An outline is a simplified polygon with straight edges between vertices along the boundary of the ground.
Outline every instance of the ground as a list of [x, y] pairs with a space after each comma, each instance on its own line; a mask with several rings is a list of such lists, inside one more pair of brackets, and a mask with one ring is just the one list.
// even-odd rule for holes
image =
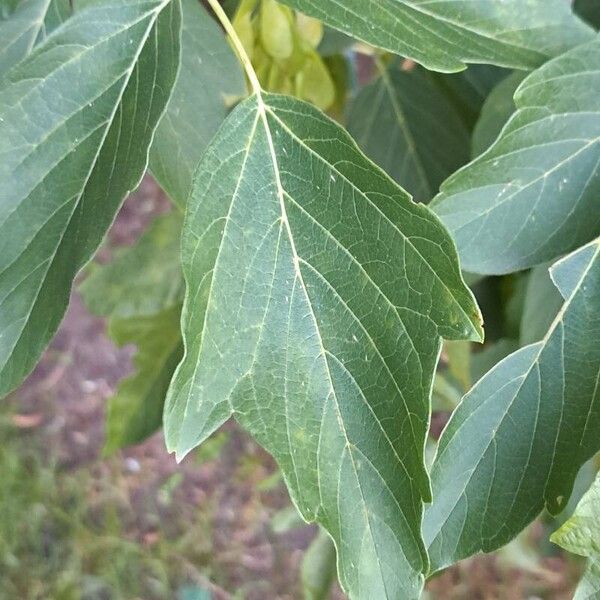
[[[301, 526], [276, 534], [273, 522], [291, 503], [273, 460], [232, 422], [179, 465], [167, 453], [160, 433], [141, 445], [105, 459], [102, 455], [105, 404], [120, 379], [131, 371], [132, 348], [118, 349], [107, 339], [103, 320], [89, 315], [75, 291], [61, 329], [28, 381], [0, 407], [0, 588], [0, 600], [75, 600], [160, 599], [201, 600], [209, 590], [216, 599], [236, 598], [261, 600], [302, 598], [298, 571], [303, 553], [315, 533], [315, 527]], [[544, 541], [549, 530], [541, 521], [531, 528], [524, 542], [495, 557], [479, 557], [449, 570], [427, 584], [430, 599], [506, 599], [544, 598], [560, 600], [570, 598], [580, 567]], [[168, 210], [168, 203], [149, 176], [137, 192], [128, 199], [113, 226], [99, 260], [106, 260], [113, 247], [132, 243], [155, 214]], [[331, 598], [344, 598], [336, 587]]]

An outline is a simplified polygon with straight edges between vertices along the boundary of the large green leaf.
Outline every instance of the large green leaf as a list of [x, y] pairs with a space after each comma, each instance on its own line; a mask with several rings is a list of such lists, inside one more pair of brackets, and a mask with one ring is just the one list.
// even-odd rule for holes
[[178, 0], [132, 0], [126, 3], [103, 3], [75, 14], [3, 77], [0, 92], [0, 396], [14, 388], [32, 368], [58, 326], [66, 308], [73, 279], [97, 248], [126, 194], [137, 185], [145, 169], [151, 137], [167, 103], [178, 65], [180, 12]]
[[571, 493], [574, 480], [581, 465], [600, 449], [600, 388], [598, 384], [600, 371], [600, 238], [558, 262], [551, 268], [552, 277], [565, 302], [543, 340], [521, 349], [507, 357], [482, 378], [462, 400], [442, 436], [432, 471], [433, 503], [426, 512], [423, 529], [434, 571], [480, 551], [491, 551], [506, 543], [528, 524], [546, 506], [553, 515], [563, 510]]
[[561, 0], [440, 0], [433, 2], [426, 0], [280, 0], [293, 7], [365, 42], [415, 60], [429, 69], [450, 72], [461, 70], [466, 63], [488, 63], [502, 66], [527, 69], [540, 65], [549, 57], [557, 55], [576, 44], [584, 42], [592, 37], [592, 31], [572, 15], [568, 3]]
[[246, 94], [245, 80], [240, 64], [219, 27], [197, 0], [182, 0], [182, 29], [181, 68], [167, 110], [156, 131], [150, 154], [149, 167], [159, 184], [180, 207], [184, 206], [190, 191], [193, 173], [206, 147], [226, 116], [229, 104]]
[[600, 596], [600, 475], [580, 501], [572, 517], [557, 531], [552, 535], [551, 540], [571, 552], [589, 558], [588, 567], [575, 593], [574, 600], [597, 600]]
[[182, 320], [186, 352], [174, 378], [165, 409], [165, 432], [168, 448], [181, 457], [206, 438], [232, 414], [279, 462], [296, 505], [306, 520], [321, 522], [337, 543], [340, 580], [352, 597], [417, 598], [428, 563], [420, 532], [423, 499], [429, 499], [429, 482], [422, 455], [428, 428], [430, 391], [441, 342], [440, 337], [480, 339], [481, 333], [478, 310], [461, 277], [452, 240], [427, 207], [412, 203], [408, 195], [363, 155], [343, 129], [310, 105], [285, 96], [251, 97], [235, 109], [209, 147], [198, 170], [188, 205], [182, 244], [187, 293]]
[[436, 193], [443, 180], [469, 160], [469, 134], [459, 114], [444, 92], [424, 69], [419, 68], [409, 72], [402, 72], [395, 62], [389, 68], [380, 70], [380, 76], [372, 83], [362, 89], [352, 103], [347, 120], [348, 129], [364, 151], [369, 156], [419, 201], [429, 201]]
[[115, 395], [109, 398], [105, 452], [110, 453], [121, 448], [141, 442], [161, 427], [164, 402], [173, 373], [183, 354], [183, 346], [180, 328], [181, 306], [177, 305], [156, 314], [110, 320], [109, 335], [119, 345], [134, 344], [138, 347], [134, 360], [135, 374], [121, 382]]
[[590, 240], [600, 232], [600, 95], [600, 37], [548, 63], [525, 79], [515, 94], [517, 111], [504, 128], [500, 137], [489, 150], [447, 180], [432, 206], [451, 231], [458, 246], [462, 267], [471, 272], [497, 274], [519, 270], [551, 260]]
[[182, 302], [184, 285], [180, 264], [180, 242], [182, 223], [181, 213], [176, 212], [157, 217], [134, 245], [119, 250], [111, 262], [103, 266], [94, 265], [89, 275], [79, 288], [88, 309], [94, 314], [109, 317], [123, 318], [153, 315]]
[[[34, 45], [42, 40], [53, 29], [67, 18], [69, 11], [68, 0], [20, 0], [4, 19], [0, 18], [0, 76], [22, 59], [30, 52]], [[0, 9], [4, 7], [0, 3]]]

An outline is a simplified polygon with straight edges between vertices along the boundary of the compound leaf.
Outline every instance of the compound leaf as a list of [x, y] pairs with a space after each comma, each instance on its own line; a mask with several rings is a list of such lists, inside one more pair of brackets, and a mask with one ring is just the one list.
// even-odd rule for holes
[[202, 159], [188, 204], [182, 244], [187, 291], [182, 320], [186, 350], [171, 387], [165, 409], [165, 431], [168, 448], [183, 457], [232, 415], [278, 460], [296, 505], [306, 520], [321, 522], [336, 542], [341, 583], [352, 597], [418, 598], [427, 559], [420, 532], [423, 499], [429, 498], [429, 483], [422, 456], [428, 427], [431, 384], [442, 337], [480, 339], [480, 313], [461, 277], [452, 241], [426, 206], [414, 204], [406, 193], [364, 156], [344, 130], [312, 106], [291, 98], [267, 94], [251, 97], [233, 110]]
[[444, 431], [432, 469], [433, 503], [425, 513], [424, 534], [434, 571], [480, 551], [489, 552], [508, 542], [545, 507], [554, 515], [564, 509], [579, 468], [600, 449], [600, 387], [598, 383], [600, 375], [600, 238], [554, 264], [551, 270], [552, 278], [564, 299], [563, 306], [543, 339], [508, 356], [484, 376], [463, 399]]
[[351, 104], [347, 121], [348, 129], [366, 154], [371, 158], [419, 201], [431, 201], [443, 180], [469, 160], [469, 133], [460, 116], [444, 92], [424, 69], [418, 68], [408, 72], [401, 71], [398, 65], [394, 63], [390, 67], [380, 69], [380, 76], [372, 83], [362, 89]]
[[129, 2], [103, 3], [76, 13], [3, 77], [0, 87], [0, 396], [15, 388], [32, 368], [58, 326], [66, 308], [73, 279], [97, 249], [124, 197], [137, 185], [145, 169], [153, 132], [166, 106], [175, 77], [179, 56], [180, 8], [178, 0], [133, 0]]
[[206, 147], [228, 113], [230, 104], [246, 94], [245, 80], [241, 67], [221, 29], [197, 0], [182, 0], [182, 13], [181, 66], [167, 109], [156, 131], [150, 154], [149, 167], [159, 184], [179, 207], [184, 206], [190, 191], [193, 173]]
[[574, 45], [592, 39], [593, 32], [571, 13], [568, 3], [561, 0], [505, 0], [441, 0], [434, 2], [427, 0], [281, 0], [286, 4], [320, 20], [331, 26], [370, 44], [415, 60], [430, 70], [449, 72], [463, 70], [465, 63], [486, 63], [515, 68], [529, 69], [540, 65], [550, 57], [558, 55]]
[[600, 231], [600, 96], [600, 37], [548, 63], [525, 79], [516, 92], [515, 101], [518, 110], [506, 125], [497, 141], [484, 154], [449, 178], [442, 186], [440, 194], [431, 206], [451, 231], [458, 247], [462, 266], [466, 271], [487, 274], [500, 274], [523, 269], [552, 260], [595, 237]]

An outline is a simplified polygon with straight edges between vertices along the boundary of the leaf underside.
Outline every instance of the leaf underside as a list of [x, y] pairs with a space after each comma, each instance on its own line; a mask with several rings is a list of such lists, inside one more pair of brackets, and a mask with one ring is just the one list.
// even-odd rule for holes
[[428, 427], [430, 387], [440, 348], [440, 336], [478, 339], [481, 333], [478, 310], [461, 277], [452, 241], [427, 208], [412, 203], [408, 195], [361, 154], [352, 140], [339, 126], [306, 103], [282, 96], [251, 97], [235, 109], [210, 145], [197, 172], [184, 226], [182, 250], [187, 293], [182, 320], [186, 354], [176, 373], [165, 407], [165, 433], [168, 447], [180, 457], [205, 439], [232, 414], [278, 460], [295, 503], [306, 520], [320, 522], [336, 541], [341, 584], [353, 596], [417, 598], [427, 560], [420, 533], [422, 502], [429, 497], [428, 477], [423, 462], [423, 449]]
[[504, 128], [498, 139], [487, 152], [449, 178], [442, 186], [440, 195], [432, 202], [432, 207], [452, 233], [458, 247], [462, 266], [466, 271], [484, 274], [501, 274], [523, 269], [549, 261], [586, 243], [600, 234], [600, 38], [551, 61], [525, 79], [516, 92], [515, 101], [518, 110]]
[[435, 2], [428, 0], [282, 0], [283, 3], [321, 20], [325, 23], [372, 45], [415, 60], [429, 69], [445, 72], [461, 71], [467, 63], [486, 63], [515, 68], [528, 69], [538, 66], [549, 58], [593, 37], [593, 31], [572, 14], [569, 5], [562, 0], [529, 0], [525, 3], [521, 0], [439, 0]]
[[124, 197], [137, 185], [146, 167], [148, 148], [155, 128], [165, 108], [177, 69], [179, 53], [180, 6], [178, 2], [133, 0], [127, 3], [101, 4], [75, 14], [4, 76], [0, 85], [0, 396], [15, 388], [36, 363], [63, 316], [74, 277], [97, 249]]
[[564, 299], [563, 306], [543, 339], [510, 355], [485, 375], [465, 397], [453, 415], [442, 436], [432, 471], [433, 503], [425, 513], [424, 530], [433, 572], [480, 551], [491, 552], [506, 543], [534, 519], [545, 506], [553, 515], [564, 509], [580, 466], [600, 449], [598, 434], [600, 426], [600, 302], [600, 240], [596, 240], [558, 262], [551, 269], [552, 278]]

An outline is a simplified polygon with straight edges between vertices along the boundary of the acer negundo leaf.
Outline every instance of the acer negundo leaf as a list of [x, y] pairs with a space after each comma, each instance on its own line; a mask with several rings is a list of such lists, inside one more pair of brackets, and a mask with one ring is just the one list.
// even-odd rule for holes
[[566, 507], [578, 469], [600, 449], [600, 388], [597, 383], [600, 370], [600, 238], [558, 261], [551, 269], [552, 279], [564, 299], [563, 305], [543, 339], [511, 354], [488, 372], [461, 401], [442, 435], [432, 470], [433, 503], [426, 511], [423, 530], [434, 572], [480, 551], [489, 552], [510, 541], [546, 507], [554, 515]]
[[431, 206], [450, 230], [457, 244], [462, 266], [466, 271], [484, 274], [502, 274], [524, 269], [552, 260], [591, 240], [600, 233], [600, 103], [600, 69], [600, 37], [547, 63], [524, 80], [515, 93], [516, 111], [495, 142], [485, 153], [453, 175], [442, 185], [440, 193]]
[[353, 141], [338, 125], [311, 106], [292, 98], [260, 93], [243, 102], [229, 116], [204, 155], [187, 208], [182, 247], [187, 292], [182, 321], [186, 354], [176, 373], [166, 402], [164, 424], [168, 448], [182, 458], [232, 415], [278, 460], [294, 501], [306, 520], [320, 522], [337, 542], [340, 582], [352, 597], [367, 589], [373, 597], [417, 598], [428, 562], [420, 531], [423, 501], [429, 500], [429, 482], [422, 455], [428, 428], [431, 384], [443, 336], [455, 339], [481, 339], [479, 311], [461, 276], [452, 240], [428, 208], [413, 203], [405, 192], [361, 154]]
[[146, 167], [148, 150], [155, 128], [165, 108], [177, 71], [179, 55], [180, 7], [178, 0], [136, 1], [98, 4], [75, 14], [0, 80], [0, 396], [15, 388], [32, 369], [63, 318], [74, 276], [96, 251], [125, 196], [136, 187]]

